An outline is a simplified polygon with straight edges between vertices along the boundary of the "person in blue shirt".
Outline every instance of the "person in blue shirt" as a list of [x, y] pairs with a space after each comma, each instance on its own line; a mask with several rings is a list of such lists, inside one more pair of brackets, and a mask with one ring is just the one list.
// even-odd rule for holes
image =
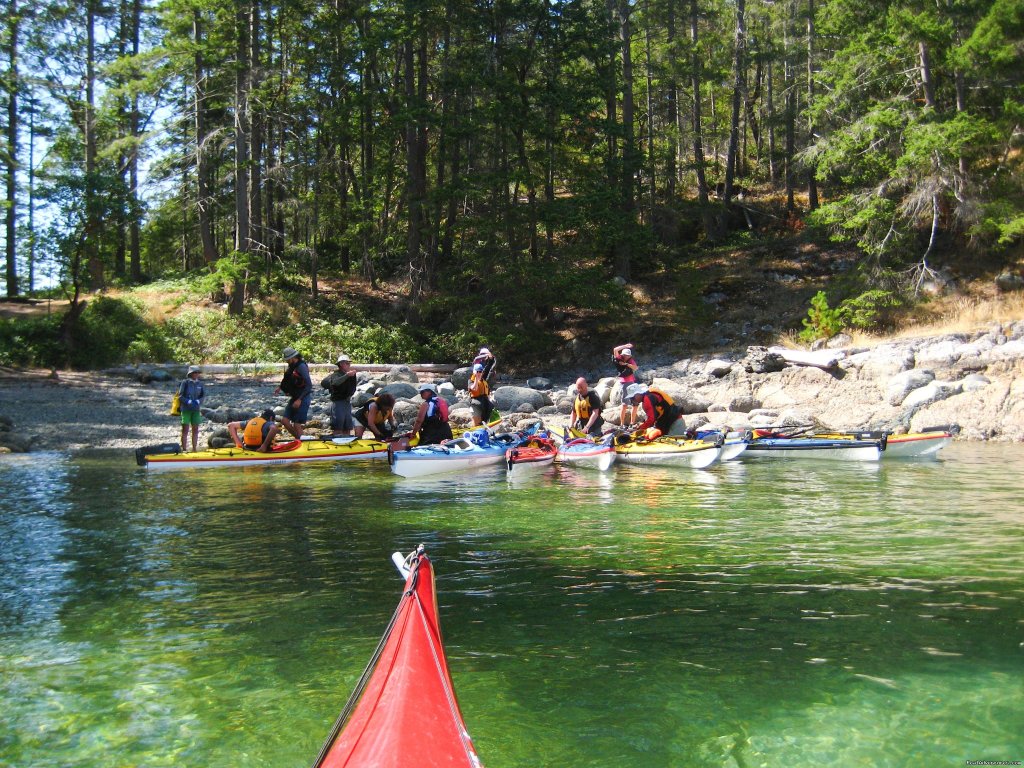
[[186, 445], [188, 433], [191, 426], [191, 443], [193, 453], [197, 450], [198, 435], [199, 427], [203, 420], [201, 409], [202, 402], [205, 396], [205, 390], [203, 385], [199, 380], [201, 369], [193, 365], [188, 368], [186, 378], [179, 384], [178, 393], [180, 404], [181, 435], [180, 439], [181, 451], [186, 453]]
[[307, 363], [302, 358], [301, 354], [293, 348], [287, 347], [282, 354], [288, 365], [280, 385], [275, 389], [274, 394], [282, 392], [290, 398], [280, 423], [297, 439], [301, 438], [308, 416], [308, 412], [312, 397], [313, 387]]

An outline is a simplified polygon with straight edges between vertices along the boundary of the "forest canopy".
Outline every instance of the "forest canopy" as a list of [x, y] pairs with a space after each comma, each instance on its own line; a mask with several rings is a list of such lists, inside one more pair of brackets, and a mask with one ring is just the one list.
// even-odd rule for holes
[[876, 0], [546, 0], [542, 2], [230, 0], [5, 0], [0, 42], [6, 193], [6, 293], [13, 298], [58, 283], [72, 303], [60, 327], [65, 343], [74, 343], [83, 292], [191, 274], [235, 316], [273, 290], [297, 290], [317, 299], [324, 282], [342, 275], [401, 287], [400, 319], [430, 335], [448, 318], [500, 332], [515, 323], [545, 321], [557, 306], [594, 310], [623, 306], [623, 284], [679, 263], [699, 267], [700, 247], [727, 239], [732, 228], [792, 232], [807, 224], [857, 248], [861, 290], [915, 290], [932, 272], [935, 253], [957, 249], [1016, 257], [1024, 230], [1024, 186], [1020, 156], [1024, 135], [1024, 8], [1015, 0], [889, 3]]

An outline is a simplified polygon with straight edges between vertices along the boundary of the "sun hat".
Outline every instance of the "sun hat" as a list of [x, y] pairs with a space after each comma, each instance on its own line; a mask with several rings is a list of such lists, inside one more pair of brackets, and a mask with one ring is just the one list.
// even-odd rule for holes
[[626, 388], [625, 395], [626, 399], [631, 399], [634, 397], [645, 394], [648, 390], [648, 388], [645, 384], [639, 383], [633, 383]]
[[437, 394], [437, 387], [432, 383], [426, 383], [418, 385], [418, 392], [429, 391], [434, 392], [432, 393]]
[[479, 363], [475, 364], [474, 363], [473, 370], [475, 372], [482, 372], [483, 370], [483, 365]]
[[291, 347], [286, 347], [282, 353], [282, 358], [286, 360], [299, 356], [298, 351]]
[[201, 373], [201, 367], [194, 365], [190, 365], [187, 371], [187, 375], [190, 375], [194, 373]]
[[490, 350], [485, 347], [483, 347], [479, 350], [478, 355], [485, 355], [490, 356], [491, 354]]
[[622, 350], [620, 354], [625, 357], [631, 357], [632, 355], [632, 349], [629, 347], [627, 347]]
[[346, 355], [345, 354], [341, 354], [337, 359], [336, 363], [339, 364], [343, 362], [351, 362], [350, 358]]

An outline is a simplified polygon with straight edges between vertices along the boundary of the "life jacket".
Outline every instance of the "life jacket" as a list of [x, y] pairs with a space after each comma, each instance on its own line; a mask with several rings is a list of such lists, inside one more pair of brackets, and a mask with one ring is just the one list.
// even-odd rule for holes
[[577, 393], [573, 405], [573, 410], [574, 418], [584, 426], [589, 419], [592, 411], [592, 407], [590, 397], [592, 393], [588, 392], [587, 395], [581, 395]]
[[[306, 388], [306, 379], [300, 371], [300, 366], [305, 366], [305, 361], [299, 359], [295, 364], [289, 364], [281, 383], [281, 390], [286, 394], [293, 398], [297, 398], [303, 394]], [[306, 369], [308, 372], [308, 365]]]
[[623, 383], [631, 383], [636, 381], [635, 377], [636, 371], [629, 363], [637, 365], [635, 358], [624, 358], [616, 356], [613, 359], [618, 374]]
[[482, 373], [478, 379], [475, 373], [471, 378], [469, 384], [469, 394], [474, 398], [485, 397], [489, 395], [489, 387]]
[[[662, 391], [651, 388], [644, 396], [643, 401], [644, 411], [647, 417], [643, 426], [658, 426], [663, 432], [667, 432], [672, 423], [680, 416], [680, 410], [674, 403], [671, 397]], [[649, 404], [653, 413], [647, 409]]]
[[379, 403], [379, 395], [372, 398], [357, 410], [354, 415], [355, 419], [364, 425], [369, 426], [369, 408], [371, 403], [376, 404], [377, 410], [374, 422], [375, 426], [381, 426], [385, 424], [391, 411], [385, 411]]
[[428, 405], [426, 414], [422, 425], [423, 428], [439, 426], [448, 422], [449, 418], [449, 411], [447, 402], [442, 398], [433, 395], [427, 401]]
[[264, 440], [263, 426], [269, 422], [261, 417], [254, 417], [246, 423], [243, 434], [243, 444], [248, 447], [258, 447], [262, 445]]
[[674, 406], [674, 401], [672, 397], [659, 389], [652, 387], [648, 389], [649, 392], [654, 393], [660, 396], [665, 403], [669, 406]]
[[426, 413], [420, 429], [419, 437], [421, 445], [435, 444], [452, 437], [452, 431], [447, 419], [449, 415], [447, 402], [442, 398], [432, 395], [426, 402], [428, 403]]

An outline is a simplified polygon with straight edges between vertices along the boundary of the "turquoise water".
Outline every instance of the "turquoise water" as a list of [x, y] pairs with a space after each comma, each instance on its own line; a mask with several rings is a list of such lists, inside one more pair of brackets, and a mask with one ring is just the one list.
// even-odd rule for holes
[[1024, 504], [1020, 499], [1023, 446], [954, 444], [939, 461], [851, 467], [829, 462], [753, 462], [682, 471], [617, 467], [607, 474], [556, 469], [510, 487], [501, 469], [427, 483], [393, 478], [384, 463], [151, 473], [135, 467], [129, 452], [5, 457], [0, 467], [0, 766], [305, 766], [311, 763], [391, 615], [403, 587], [388, 557], [423, 542], [434, 560], [444, 634], [456, 690], [481, 757], [487, 766], [961, 766], [968, 760], [1024, 760]]

